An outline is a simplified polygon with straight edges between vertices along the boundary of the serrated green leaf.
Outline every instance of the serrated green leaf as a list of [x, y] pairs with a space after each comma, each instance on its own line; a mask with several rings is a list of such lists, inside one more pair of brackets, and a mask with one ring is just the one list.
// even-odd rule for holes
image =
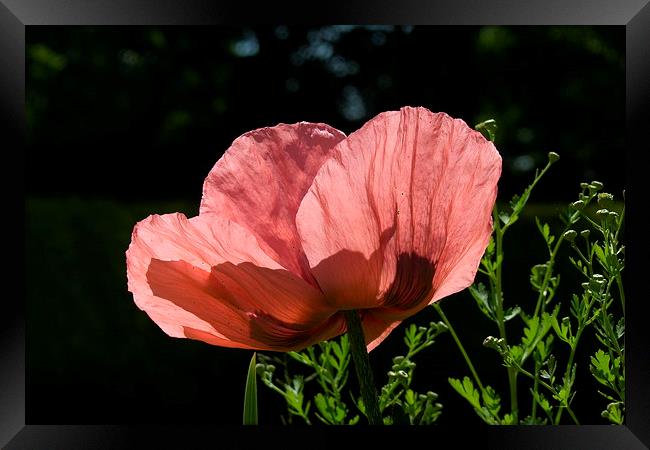
[[331, 341], [331, 345], [334, 353], [339, 360], [343, 360], [344, 357], [343, 352], [339, 344], [335, 341]]
[[414, 404], [416, 400], [414, 391], [413, 391], [410, 389], [408, 389], [405, 394], [405, 401], [409, 404]]
[[289, 351], [291, 352], [287, 352], [287, 355], [299, 362], [308, 366], [312, 366], [312, 363], [308, 355], [305, 354], [301, 352]]
[[256, 353], [254, 352], [249, 365], [245, 389], [245, 393], [243, 413], [243, 425], [258, 425], [257, 393], [256, 359]]
[[479, 283], [470, 286], [469, 291], [479, 307], [479, 308], [490, 320], [496, 321], [496, 316], [491, 304], [489, 294], [486, 289], [484, 284], [479, 282]]
[[472, 380], [468, 376], [464, 376], [462, 383], [459, 379], [449, 378], [448, 380], [451, 386], [473, 406], [474, 408], [479, 409], [481, 408], [480, 397], [480, 393], [474, 388]]
[[518, 316], [521, 312], [521, 308], [518, 306], [513, 306], [515, 307], [508, 308], [504, 313], [504, 321], [509, 321], [514, 318]]
[[498, 417], [498, 413], [500, 409], [501, 405], [501, 401], [500, 397], [494, 389], [490, 386], [486, 386], [482, 393], [483, 402], [485, 405], [485, 407], [494, 417]]
[[522, 347], [518, 345], [514, 345], [510, 347], [510, 355], [514, 361], [520, 364], [524, 351]]
[[542, 286], [548, 266], [547, 264], [538, 264], [531, 267], [530, 281], [531, 285], [537, 290], [541, 290]]
[[607, 260], [604, 252], [602, 247], [596, 243], [595, 242], [592, 246], [592, 252], [595, 253], [598, 259], [603, 266], [603, 267], [607, 267]]

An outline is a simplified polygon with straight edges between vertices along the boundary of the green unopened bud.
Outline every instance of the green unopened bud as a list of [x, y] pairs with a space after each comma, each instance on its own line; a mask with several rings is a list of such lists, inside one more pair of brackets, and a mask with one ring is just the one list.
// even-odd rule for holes
[[483, 345], [486, 347], [496, 350], [501, 353], [504, 350], [500, 347], [504, 343], [503, 339], [496, 339], [498, 338], [491, 336], [489, 336], [484, 340]]
[[393, 371], [389, 371], [387, 374], [389, 378], [394, 378], [396, 375], [397, 374]]
[[589, 184], [585, 182], [581, 182], [583, 183], [580, 183], [580, 187], [583, 189], [587, 189], [589, 186]]
[[551, 164], [559, 160], [560, 159], [560, 155], [558, 153], [554, 152], [549, 152], [548, 155], [548, 159]]
[[598, 181], [592, 181], [589, 186], [590, 187], [597, 191], [600, 191], [603, 187], [603, 183], [602, 183]]
[[610, 211], [607, 209], [601, 209], [597, 211], [596, 210], [596, 215], [602, 218], [608, 215]]
[[586, 239], [588, 238], [590, 234], [590, 230], [586, 229], [584, 231], [583, 229], [580, 233], [581, 236]]
[[567, 326], [571, 325], [570, 324], [570, 319], [567, 315], [566, 317], [563, 317], [561, 321], [562, 325]]
[[265, 368], [264, 364], [257, 363], [255, 367], [255, 371], [258, 376], [262, 376], [264, 374], [265, 370]]
[[578, 200], [570, 204], [571, 208], [575, 210], [580, 210], [585, 206], [585, 202], [582, 200]]
[[605, 279], [605, 277], [601, 274], [596, 273], [591, 277], [594, 279], [600, 281], [604, 281]]
[[581, 286], [584, 288], [582, 289], [588, 289], [589, 285], [589, 283], [588, 282], [584, 282], [582, 284], [581, 282]]
[[438, 398], [438, 394], [435, 393], [431, 391], [428, 391], [426, 394], [427, 398], [428, 398], [432, 401], [434, 401]]
[[589, 283], [589, 289], [590, 289], [595, 292], [600, 292], [604, 287], [606, 283], [605, 279], [603, 278], [601, 274], [598, 278], [597, 275], [599, 274], [595, 274]]
[[599, 193], [597, 197], [597, 201], [599, 206], [606, 206], [606, 204], [614, 199], [613, 195], [609, 193]]
[[397, 356], [393, 358], [393, 361], [395, 364], [399, 364], [404, 360], [404, 356]]
[[422, 332], [426, 332], [427, 330], [427, 328], [422, 326], [419, 326], [418, 329], [418, 331]]
[[614, 219], [618, 218], [619, 214], [617, 212], [611, 211], [610, 210], [609, 214], [608, 214], [611, 219], [616, 220]]
[[399, 370], [397, 373], [398, 376], [402, 378], [406, 379], [408, 378], [408, 374], [403, 370]]
[[563, 238], [569, 242], [574, 242], [576, 235], [577, 237], [577, 233], [575, 230], [569, 229], [571, 230], [567, 230], [563, 235]]

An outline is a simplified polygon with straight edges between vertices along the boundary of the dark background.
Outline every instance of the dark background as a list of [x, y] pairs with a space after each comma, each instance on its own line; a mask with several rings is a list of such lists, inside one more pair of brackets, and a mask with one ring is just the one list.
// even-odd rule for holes
[[[280, 27], [255, 28], [29, 27], [27, 34], [27, 108], [28, 128], [26, 224], [27, 330], [27, 423], [72, 423], [171, 422], [240, 423], [244, 379], [250, 352], [212, 347], [199, 342], [169, 338], [135, 306], [126, 288], [124, 255], [134, 223], [150, 214], [180, 211], [192, 216], [197, 213], [203, 178], [233, 139], [252, 128], [304, 120], [325, 122], [349, 134], [379, 112], [410, 105], [446, 112], [472, 125], [491, 117], [499, 123], [496, 144], [505, 161], [498, 199], [506, 201], [530, 182], [535, 168], [545, 164], [547, 151], [557, 151], [562, 157], [532, 196], [530, 212], [551, 221], [560, 204], [575, 200], [579, 182], [598, 179], [619, 198], [624, 186], [624, 27]], [[446, 378], [469, 374], [449, 335], [442, 335], [436, 345], [419, 356], [414, 387], [438, 392], [445, 409], [438, 422], [478, 422], [467, 404], [447, 384]], [[485, 335], [497, 333], [463, 292], [442, 303], [474, 360], [484, 382], [498, 388], [507, 404], [506, 376], [495, 353], [480, 346]], [[529, 268], [546, 257], [529, 215], [510, 231], [506, 245], [506, 302], [530, 309], [535, 299], [527, 283]], [[599, 413], [605, 406], [587, 372], [587, 352], [581, 351], [575, 411], [584, 423], [602, 423]], [[371, 354], [379, 385], [384, 383], [391, 357], [402, 351], [403, 325]], [[279, 424], [277, 398], [261, 386], [261, 422]], [[407, 321], [422, 324], [438, 317], [427, 311]], [[571, 270], [567, 265], [562, 287], [571, 293]], [[526, 383], [521, 382], [521, 398], [528, 398]], [[587, 338], [583, 351], [594, 344]], [[531, 406], [522, 404], [524, 416]]]

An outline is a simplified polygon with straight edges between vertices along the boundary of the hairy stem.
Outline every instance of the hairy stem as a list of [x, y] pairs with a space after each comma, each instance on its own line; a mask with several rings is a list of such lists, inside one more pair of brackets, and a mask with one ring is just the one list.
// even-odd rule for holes
[[382, 425], [383, 423], [380, 412], [378, 397], [369, 360], [363, 331], [357, 310], [349, 310], [344, 312], [347, 325], [351, 351], [360, 388], [366, 412], [370, 425]]

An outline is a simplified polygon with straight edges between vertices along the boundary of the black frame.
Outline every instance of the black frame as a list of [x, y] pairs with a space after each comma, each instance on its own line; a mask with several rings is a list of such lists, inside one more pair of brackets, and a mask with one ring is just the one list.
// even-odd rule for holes
[[[284, 446], [330, 447], [361, 438], [386, 445], [404, 443], [404, 431], [430, 445], [439, 445], [442, 438], [461, 448], [477, 439], [489, 448], [542, 448], [637, 449], [650, 447], [650, 360], [642, 344], [650, 342], [650, 328], [642, 323], [647, 307], [639, 283], [643, 261], [639, 244], [643, 236], [640, 207], [645, 186], [639, 183], [641, 164], [636, 163], [635, 156], [648, 150], [648, 140], [643, 138], [644, 129], [650, 121], [650, 3], [646, 0], [609, 1], [605, 0], [525, 0], [443, 0], [431, 1], [403, 0], [396, 4], [389, 0], [373, 1], [371, 9], [360, 0], [328, 2], [327, 6], [310, 8], [270, 1], [253, 5], [248, 2], [198, 0], [172, 1], [150, 0], [0, 0], [0, 119], [3, 165], [16, 178], [0, 177], [5, 200], [22, 213], [24, 205], [13, 193], [29, 174], [13, 168], [24, 167], [23, 156], [25, 137], [25, 25], [154, 24], [295, 23], [370, 23], [508, 25], [620, 25], [626, 27], [627, 149], [626, 200], [628, 204], [626, 231], [628, 237], [627, 266], [632, 302], [628, 304], [627, 365], [628, 380], [626, 426], [597, 425], [525, 427], [481, 427], [468, 432], [460, 428], [382, 428], [366, 434], [367, 428], [282, 428], [263, 427], [249, 428], [216, 426], [104, 425], [89, 426], [25, 424], [25, 325], [22, 301], [15, 301], [16, 296], [5, 295], [0, 319], [0, 445], [10, 449], [32, 448], [109, 448], [162, 446], [171, 448], [222, 447], [225, 439], [232, 440], [237, 448], [272, 444], [277, 440]], [[9, 273], [4, 279], [6, 284], [19, 276]], [[17, 227], [15, 219], [8, 219], [6, 225]]]

